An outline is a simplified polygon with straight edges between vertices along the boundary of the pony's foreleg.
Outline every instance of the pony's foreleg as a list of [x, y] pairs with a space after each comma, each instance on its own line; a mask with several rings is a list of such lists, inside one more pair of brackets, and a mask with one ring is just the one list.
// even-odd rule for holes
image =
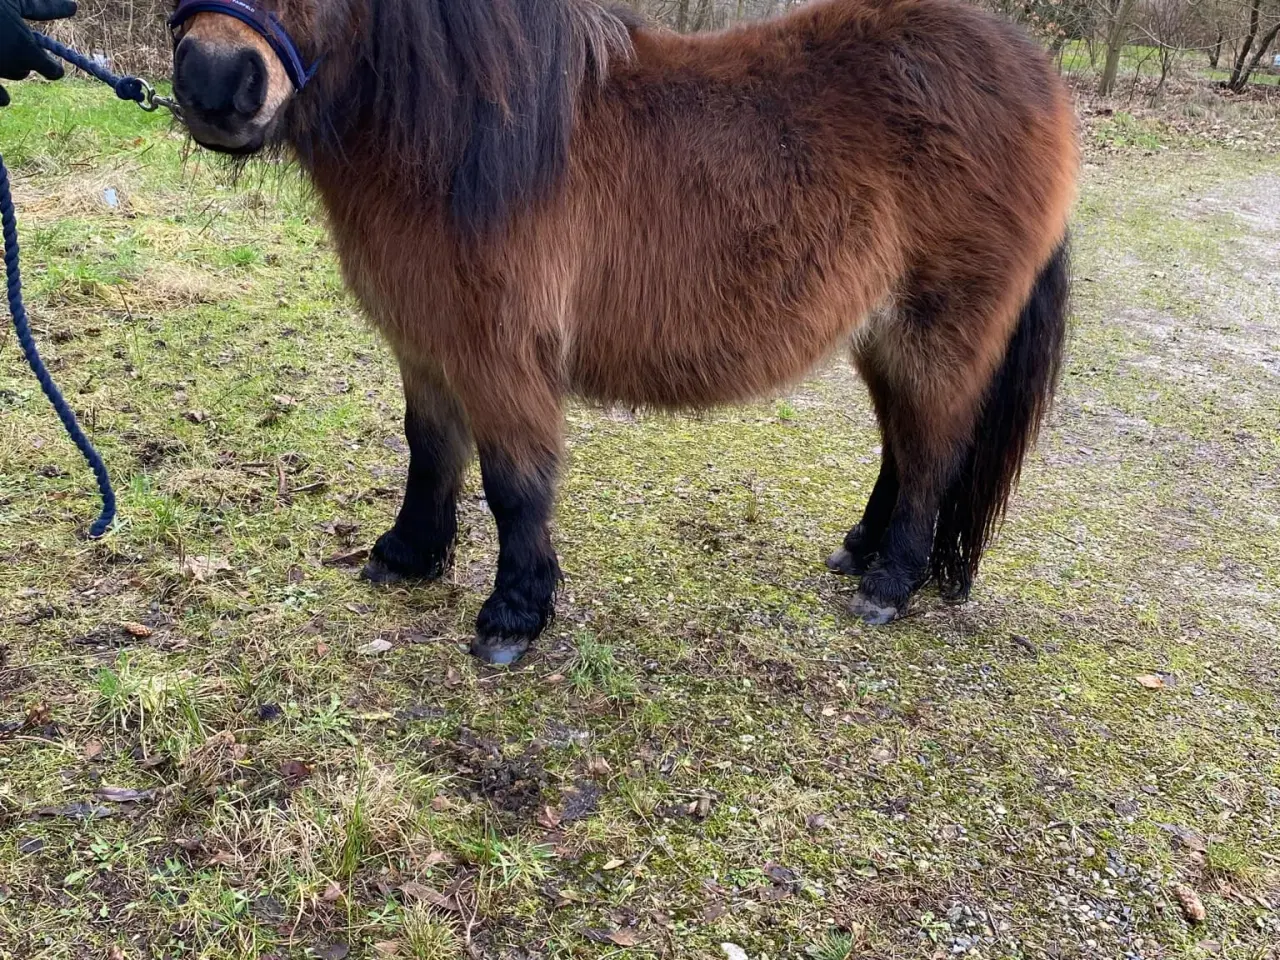
[[554, 502], [558, 462], [549, 454], [532, 463], [520, 463], [500, 449], [482, 447], [480, 454], [485, 495], [499, 531], [499, 559], [494, 591], [483, 606], [478, 617], [471, 653], [490, 663], [508, 664], [520, 659], [552, 618], [560, 570], [548, 529]]
[[427, 364], [401, 363], [406, 402], [405, 433], [411, 456], [404, 500], [394, 526], [379, 538], [361, 576], [376, 583], [392, 583], [407, 579], [433, 580], [444, 574], [451, 564], [457, 528], [457, 499], [471, 451], [471, 437], [461, 405], [439, 369]]
[[499, 557], [494, 589], [478, 615], [471, 653], [488, 663], [509, 664], [521, 658], [552, 618], [560, 571], [549, 528], [553, 510], [562, 449], [560, 397], [543, 372], [505, 370], [500, 374], [491, 370], [488, 378], [468, 381], [476, 391], [465, 399], [479, 451], [485, 497], [496, 523], [499, 539]]

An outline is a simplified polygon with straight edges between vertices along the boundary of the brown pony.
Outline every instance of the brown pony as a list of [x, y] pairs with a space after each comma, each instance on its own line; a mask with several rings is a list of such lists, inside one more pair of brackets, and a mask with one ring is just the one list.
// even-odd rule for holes
[[364, 575], [373, 582], [438, 578], [452, 561], [458, 491], [474, 445], [501, 543], [496, 586], [479, 615], [473, 652], [492, 662], [514, 662], [550, 620], [560, 573], [548, 530], [562, 453], [562, 398], [570, 393], [605, 402], [683, 410], [744, 401], [795, 382], [834, 349], [846, 344], [870, 391], [884, 438], [882, 469], [864, 513], [828, 565], [862, 580], [852, 611], [873, 624], [900, 617], [914, 592], [933, 575], [951, 599], [964, 599], [1054, 391], [1065, 337], [1069, 279], [1066, 236], [1078, 165], [1072, 103], [1041, 51], [1016, 29], [958, 0], [818, 0], [778, 19], [702, 36], [678, 36], [587, 0], [260, 0], [255, 15], [276, 17], [317, 72], [300, 90], [262, 30], [216, 12], [195, 13], [176, 29], [175, 90], [196, 141], [227, 153], [245, 154], [288, 145], [323, 199], [347, 282], [400, 361], [411, 455], [406, 495], [395, 525], [378, 540]]

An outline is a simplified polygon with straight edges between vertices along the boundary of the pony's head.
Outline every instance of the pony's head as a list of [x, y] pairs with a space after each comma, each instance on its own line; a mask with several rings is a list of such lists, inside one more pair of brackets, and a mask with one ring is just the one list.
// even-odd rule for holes
[[174, 36], [174, 92], [193, 136], [201, 145], [223, 152], [241, 155], [257, 152], [276, 138], [289, 102], [312, 80], [320, 56], [313, 39], [322, 0], [178, 0], [170, 23]]
[[391, 172], [399, 186], [449, 198], [455, 220], [470, 231], [484, 231], [558, 182], [565, 171], [579, 92], [587, 78], [604, 79], [610, 60], [632, 52], [628, 23], [593, 0], [178, 0], [172, 23], [175, 37], [174, 91], [195, 141], [218, 151], [246, 155], [286, 140], [304, 161], [322, 154], [350, 159], [368, 177], [372, 167]]

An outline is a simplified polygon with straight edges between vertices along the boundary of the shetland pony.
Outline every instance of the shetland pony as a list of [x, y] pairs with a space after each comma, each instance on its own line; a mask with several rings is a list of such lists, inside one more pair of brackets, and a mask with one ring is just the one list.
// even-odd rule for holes
[[287, 145], [322, 198], [347, 284], [400, 361], [410, 462], [405, 500], [393, 527], [378, 540], [363, 575], [373, 582], [437, 579], [450, 565], [456, 531], [456, 498], [474, 448], [501, 542], [495, 588], [479, 614], [472, 652], [493, 663], [518, 660], [551, 618], [560, 571], [548, 530], [561, 458], [563, 397], [678, 410], [746, 401], [795, 382], [834, 349], [846, 344], [871, 395], [884, 439], [881, 472], [860, 519], [828, 562], [833, 571], [862, 577], [852, 612], [877, 625], [904, 614], [913, 593], [933, 576], [950, 599], [964, 600], [1054, 392], [1064, 344], [1069, 287], [1067, 224], [1078, 168], [1072, 103], [1042, 51], [1016, 29], [958, 0], [817, 0], [779, 18], [702, 36], [679, 36], [588, 0], [256, 0], [255, 16], [273, 18], [316, 72], [302, 85], [260, 28], [213, 10], [189, 15], [175, 28], [175, 90], [196, 141], [234, 155]]

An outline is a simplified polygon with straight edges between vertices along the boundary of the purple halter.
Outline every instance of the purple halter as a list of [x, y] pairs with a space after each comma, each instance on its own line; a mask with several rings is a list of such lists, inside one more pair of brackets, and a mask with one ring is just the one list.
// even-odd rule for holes
[[207, 12], [230, 16], [242, 22], [262, 36], [276, 55], [297, 91], [301, 91], [313, 77], [319, 65], [319, 60], [307, 67], [296, 44], [273, 12], [263, 12], [249, 0], [181, 0], [169, 21], [170, 30], [175, 31], [196, 14]]

